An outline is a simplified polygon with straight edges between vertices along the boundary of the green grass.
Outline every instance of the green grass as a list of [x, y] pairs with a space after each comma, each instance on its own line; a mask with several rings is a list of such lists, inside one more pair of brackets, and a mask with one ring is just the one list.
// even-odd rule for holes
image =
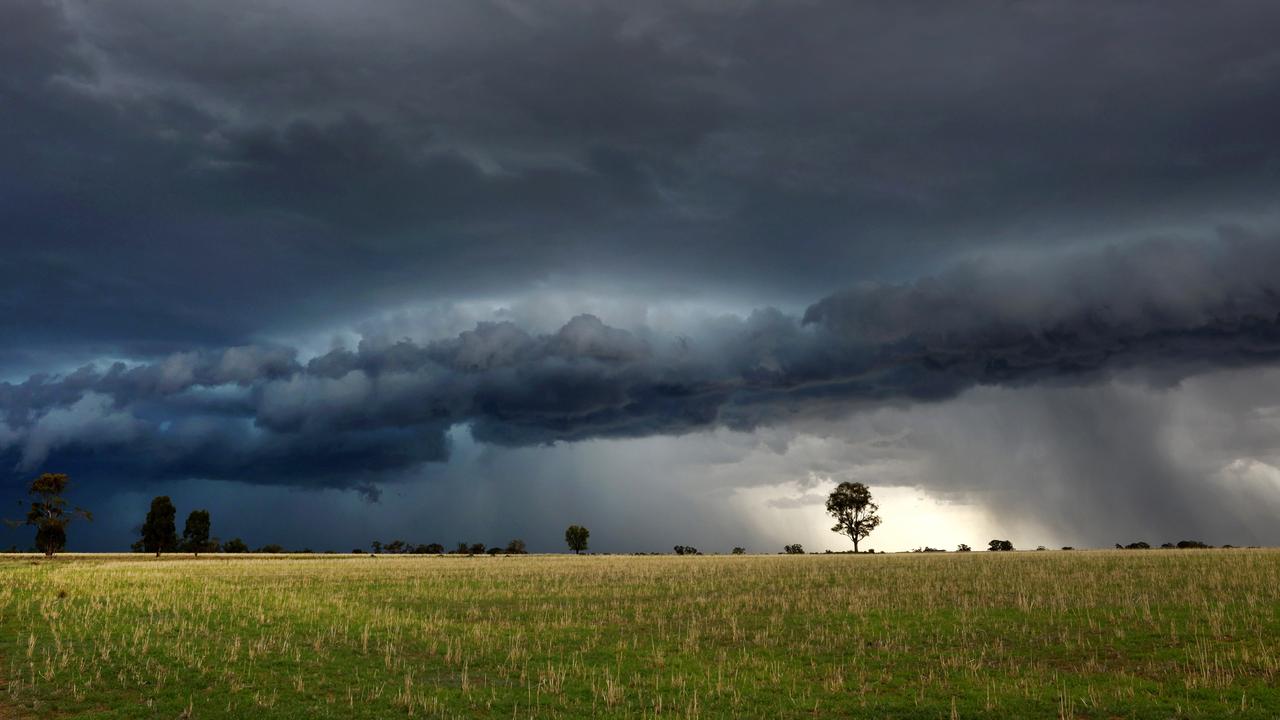
[[134, 556], [19, 557], [0, 561], [0, 717], [190, 718], [585, 717], [1151, 718], [1280, 716], [1280, 552], [1264, 550], [1159, 551], [1155, 550], [878, 556], [559, 557], [224, 557], [156, 560]]

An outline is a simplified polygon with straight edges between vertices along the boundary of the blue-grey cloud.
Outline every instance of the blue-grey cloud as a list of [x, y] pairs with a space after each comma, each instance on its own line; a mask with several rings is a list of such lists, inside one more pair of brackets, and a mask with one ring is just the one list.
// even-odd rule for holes
[[1207, 370], [1275, 363], [1280, 357], [1280, 285], [1269, 271], [1280, 259], [1280, 245], [1268, 239], [1230, 233], [1216, 240], [1196, 243], [1157, 242], [1065, 255], [1050, 262], [977, 261], [908, 284], [863, 286], [823, 299], [798, 318], [772, 309], [707, 322], [701, 337], [677, 336], [612, 328], [594, 315], [575, 316], [555, 333], [534, 335], [509, 322], [484, 322], [454, 338], [422, 343], [365, 338], [354, 350], [340, 348], [303, 362], [287, 347], [247, 347], [175, 354], [153, 363], [85, 367], [64, 376], [34, 376], [22, 383], [0, 383], [0, 457], [25, 473], [41, 465], [88, 466], [126, 479], [209, 478], [265, 483], [336, 486], [367, 485], [448, 457], [448, 428], [467, 424], [478, 441], [507, 445], [688, 433], [723, 426], [743, 430], [884, 404], [939, 401], [980, 385], [1087, 384], [1134, 372], [1160, 387]]
[[1237, 0], [1205, 13], [1197, 2], [1127, 3], [1107, 8], [992, 2], [961, 9], [902, 3], [657, 3], [387, 3], [353, 21], [342, 3], [296, 2], [271, 7], [132, 0], [110, 4], [18, 0], [0, 9], [10, 39], [0, 54], [0, 94], [7, 112], [0, 142], [0, 336], [0, 365], [9, 375], [93, 354], [149, 357], [259, 342], [263, 336], [360, 318], [407, 301], [518, 293], [553, 283], [594, 283], [594, 287], [800, 304], [864, 280], [900, 282], [977, 250], [1011, 246], [1031, 250], [1232, 222], [1271, 223], [1276, 205], [1280, 67], [1273, 55], [1280, 14], [1272, 4]]

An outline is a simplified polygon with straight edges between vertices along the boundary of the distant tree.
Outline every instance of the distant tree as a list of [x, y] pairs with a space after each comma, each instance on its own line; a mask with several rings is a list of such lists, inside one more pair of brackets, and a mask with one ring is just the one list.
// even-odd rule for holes
[[690, 546], [676, 545], [673, 549], [677, 555], [696, 555], [701, 554], [696, 547]]
[[484, 543], [473, 543], [468, 548], [467, 552], [472, 555], [483, 554], [486, 547]]
[[189, 515], [184, 526], [182, 544], [185, 549], [198, 557], [199, 552], [208, 550], [211, 526], [210, 513], [206, 510], [194, 510]]
[[1010, 540], [1004, 540], [994, 539], [989, 542], [989, 551], [1014, 551], [1014, 546]]
[[1196, 540], [1181, 540], [1175, 545], [1179, 549], [1205, 549], [1213, 547], [1203, 542]]
[[153, 500], [141, 530], [143, 546], [145, 551], [154, 553], [158, 557], [164, 552], [173, 551], [178, 545], [175, 520], [176, 516], [176, 509], [168, 496], [157, 496]]
[[370, 543], [373, 554], [380, 554], [383, 550], [383, 544], [379, 541], [375, 540]]
[[61, 473], [43, 473], [32, 481], [27, 491], [28, 495], [34, 497], [23, 521], [10, 520], [5, 523], [14, 527], [25, 525], [36, 527], [35, 547], [49, 558], [66, 547], [66, 527], [76, 516], [92, 522], [92, 514], [87, 510], [77, 507], [68, 510], [66, 501], [62, 496], [69, 482], [69, 476]]
[[957, 546], [957, 552], [970, 552], [972, 548], [968, 545], [962, 543]]
[[848, 535], [854, 544], [854, 551], [857, 552], [859, 541], [869, 535], [881, 522], [881, 518], [875, 514], [879, 506], [873, 502], [868, 487], [861, 483], [842, 482], [829, 496], [826, 503], [827, 512], [837, 520], [831, 531]]
[[454, 554], [468, 554], [469, 550], [468, 544], [464, 542], [459, 542], [456, 548], [451, 552]]
[[505, 548], [505, 552], [508, 554], [526, 554], [527, 552], [525, 541], [517, 538], [510, 541]]
[[565, 540], [567, 545], [575, 554], [579, 554], [588, 548], [589, 531], [587, 528], [577, 525], [570, 525], [565, 532]]
[[426, 553], [431, 554], [444, 554], [444, 546], [438, 543], [431, 543], [426, 546]]
[[741, 547], [734, 547], [732, 550], [732, 554], [737, 555], [741, 555], [746, 553], [745, 548]]
[[241, 538], [237, 537], [229, 540], [224, 543], [222, 548], [222, 552], [227, 553], [245, 553], [249, 552], [249, 547]]
[[366, 551], [361, 548], [353, 548], [351, 552], [351, 554], [365, 554]]
[[488, 548], [485, 552], [491, 556], [495, 556], [502, 553], [503, 549], [497, 546], [493, 546]]
[[1046, 546], [1042, 545], [1040, 545], [1036, 547], [1036, 551], [1045, 551], [1047, 550]]
[[805, 552], [802, 545], [797, 543], [784, 546], [784, 552], [787, 554], [805, 554]]
[[1060, 550], [1067, 551], [1073, 551], [1075, 547], [1071, 546], [1063, 546]]
[[278, 554], [286, 552], [284, 547], [275, 543], [270, 543], [262, 546], [253, 552], [255, 553], [270, 554]]
[[383, 551], [389, 554], [401, 554], [408, 551], [408, 545], [404, 540], [396, 539], [384, 546]]
[[1145, 541], [1135, 541], [1137, 542], [1130, 543], [1124, 546], [1123, 549], [1135, 550], [1146, 549], [1150, 549], [1151, 546]]

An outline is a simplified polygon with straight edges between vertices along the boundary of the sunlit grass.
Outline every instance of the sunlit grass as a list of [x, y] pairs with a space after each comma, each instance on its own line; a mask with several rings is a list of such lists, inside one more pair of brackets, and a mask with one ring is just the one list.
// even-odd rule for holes
[[1261, 550], [1197, 551], [1053, 552], [877, 556], [527, 557], [221, 557], [157, 560], [136, 556], [0, 559], [0, 706], [21, 717], [192, 718], [580, 717], [1280, 717], [1280, 552]]

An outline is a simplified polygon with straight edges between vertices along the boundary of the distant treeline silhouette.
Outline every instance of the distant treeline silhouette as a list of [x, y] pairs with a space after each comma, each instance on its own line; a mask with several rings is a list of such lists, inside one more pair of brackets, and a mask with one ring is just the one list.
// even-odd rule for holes
[[[212, 534], [212, 517], [207, 509], [192, 510], [187, 517], [180, 537], [176, 531], [177, 510], [169, 496], [157, 496], [152, 500], [142, 525], [136, 528], [139, 537], [131, 546], [131, 551], [151, 553], [158, 557], [164, 553], [183, 552], [197, 556], [201, 553], [288, 553], [282, 545], [270, 543], [253, 550], [239, 536], [224, 542]], [[32, 526], [36, 529], [34, 549], [50, 557], [66, 548], [66, 527], [76, 518], [92, 521], [92, 513], [79, 507], [68, 508], [63, 496], [70, 481], [66, 474], [44, 473], [31, 482], [27, 492], [32, 499], [24, 520], [5, 520], [11, 526]], [[855, 546], [851, 551], [825, 551], [821, 554], [875, 554], [875, 550], [860, 551], [858, 546], [881, 522], [868, 488], [861, 483], [841, 482], [827, 499], [827, 511], [837, 521], [832, 531], [848, 536]], [[449, 551], [440, 543], [415, 544], [397, 538], [389, 542], [371, 541], [369, 552], [357, 547], [350, 553], [376, 555], [522, 555], [528, 552], [525, 540], [517, 538], [502, 544], [487, 546], [483, 543], [460, 542]], [[587, 550], [590, 530], [574, 523], [565, 530], [565, 543], [577, 555]], [[1214, 547], [1197, 539], [1162, 543], [1160, 549], [1206, 549]], [[1016, 550], [1011, 540], [993, 538], [988, 544], [988, 551], [1003, 552]], [[1115, 549], [1134, 550], [1153, 549], [1149, 542], [1137, 541], [1126, 544], [1116, 543]], [[703, 555], [698, 548], [687, 545], [674, 545], [675, 555]], [[803, 545], [796, 543], [784, 546], [782, 554], [806, 555]], [[911, 553], [944, 553], [948, 550], [926, 546], [913, 549]], [[971, 547], [964, 543], [957, 545], [956, 552], [971, 552]], [[735, 555], [746, 554], [746, 549], [738, 545], [730, 551]], [[309, 547], [292, 552], [314, 553]], [[1044, 552], [1047, 547], [1040, 545], [1035, 550]], [[1073, 546], [1062, 546], [1063, 551], [1073, 550]], [[8, 552], [18, 552], [14, 545]]]

